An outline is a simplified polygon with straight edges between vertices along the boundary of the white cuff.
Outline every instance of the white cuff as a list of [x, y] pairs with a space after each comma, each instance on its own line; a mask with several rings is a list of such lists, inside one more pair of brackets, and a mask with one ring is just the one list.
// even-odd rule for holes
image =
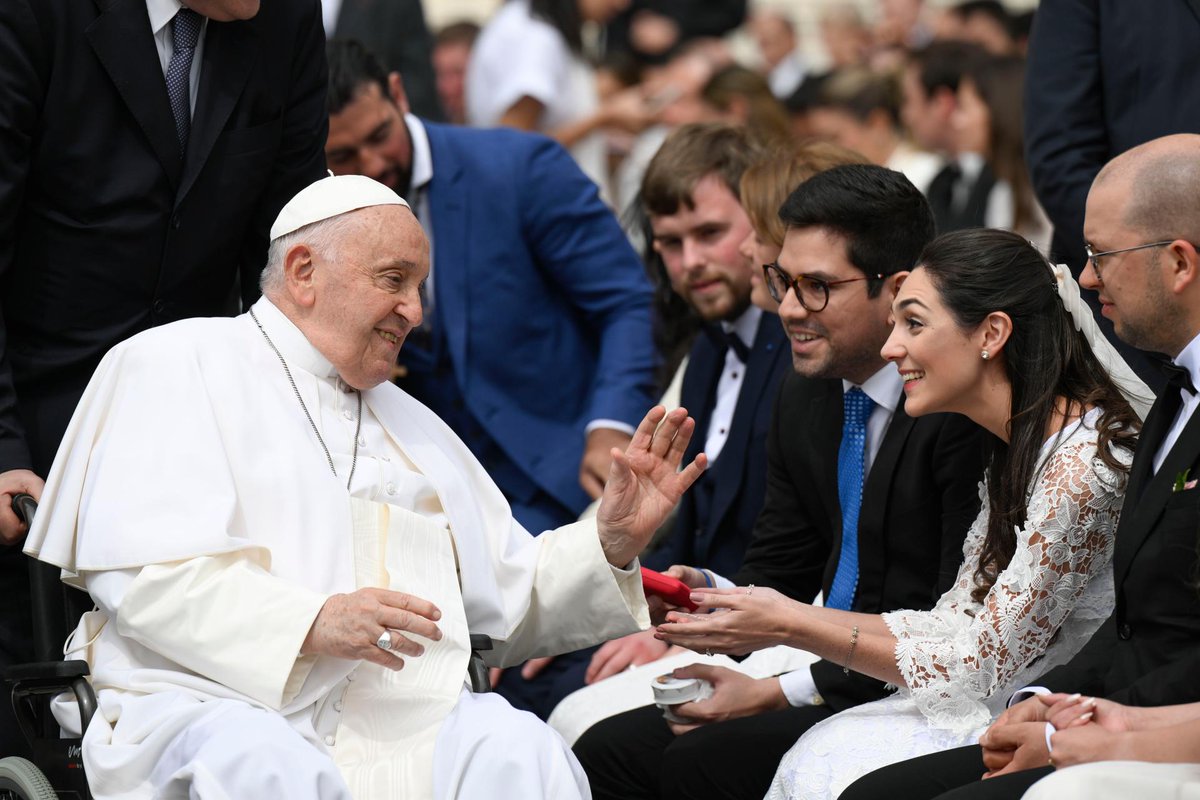
[[610, 429], [622, 432], [632, 437], [635, 432], [635, 428], [627, 423], [617, 420], [600, 418], [589, 422], [585, 428], [585, 435], [590, 434], [593, 430], [600, 429]]
[[818, 704], [819, 694], [810, 667], [803, 667], [779, 676], [780, 687], [789, 704], [794, 707], [800, 707]]
[[1038, 695], [1045, 695], [1053, 693], [1048, 688], [1040, 686], [1028, 686], [1020, 689], [1012, 694], [1006, 706], [1011, 707], [1031, 697]]
[[710, 570], [705, 571], [711, 576], [715, 585], [714, 588], [724, 589], [733, 588], [737, 585], [723, 576], [716, 573]]

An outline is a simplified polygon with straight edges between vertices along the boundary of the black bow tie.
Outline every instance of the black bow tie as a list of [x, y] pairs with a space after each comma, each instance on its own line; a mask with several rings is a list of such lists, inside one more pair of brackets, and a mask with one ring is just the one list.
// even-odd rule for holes
[[1185, 390], [1193, 396], [1197, 393], [1189, 370], [1176, 364], [1169, 360], [1164, 359], [1158, 362], [1158, 366], [1167, 378], [1168, 385], [1176, 388]]
[[704, 328], [705, 332], [719, 349], [723, 351], [732, 349], [739, 360], [744, 364], [748, 363], [750, 348], [736, 333], [726, 331], [718, 325], [709, 325]]

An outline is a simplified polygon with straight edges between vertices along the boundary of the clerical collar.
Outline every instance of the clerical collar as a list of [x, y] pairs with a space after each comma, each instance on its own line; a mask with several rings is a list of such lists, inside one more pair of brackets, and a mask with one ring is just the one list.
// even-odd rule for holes
[[[888, 363], [860, 386], [863, 391], [877, 405], [886, 408], [890, 413], [894, 413], [899, 403], [900, 397], [903, 391], [903, 382], [895, 365]], [[843, 379], [843, 392], [848, 391], [856, 385], [848, 380]]]
[[[298, 327], [265, 297], [261, 297], [253, 306], [257, 319], [282, 356], [291, 368], [303, 370], [318, 377], [333, 379], [337, 377], [337, 372], [331, 363], [311, 344]], [[248, 324], [253, 325], [253, 320], [248, 320]]]
[[735, 320], [731, 322], [722, 320], [719, 325], [726, 334], [736, 334], [740, 340], [752, 349], [756, 336], [759, 323], [763, 312], [761, 308], [752, 304]]
[[427, 132], [421, 120], [410, 112], [404, 115], [404, 121], [409, 134], [411, 144], [412, 156], [409, 194], [415, 197], [415, 193], [425, 188], [433, 177], [432, 155]]
[[1200, 388], [1200, 334], [1197, 334], [1173, 360], [1176, 365], [1187, 370], [1191, 376], [1193, 384]]

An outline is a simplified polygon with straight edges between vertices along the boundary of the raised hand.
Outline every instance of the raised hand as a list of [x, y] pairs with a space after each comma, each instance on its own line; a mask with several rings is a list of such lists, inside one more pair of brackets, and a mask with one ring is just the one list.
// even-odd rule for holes
[[[348, 594], [335, 594], [327, 600], [315, 619], [301, 648], [301, 654], [326, 655], [349, 660], [366, 660], [397, 671], [405, 665], [402, 656], [415, 657], [424, 653], [424, 646], [410, 637], [416, 635], [435, 642], [443, 636], [436, 624], [441, 615], [436, 606], [426, 600], [400, 592], [377, 588], [364, 588]], [[390, 648], [385, 650], [377, 644], [385, 630], [390, 633]]]
[[601, 545], [610, 564], [622, 568], [634, 559], [686, 491], [705, 469], [708, 459], [701, 452], [689, 466], [679, 469], [696, 424], [683, 408], [667, 413], [662, 406], [655, 406], [644, 417], [625, 452], [612, 449], [613, 461], [596, 518]]

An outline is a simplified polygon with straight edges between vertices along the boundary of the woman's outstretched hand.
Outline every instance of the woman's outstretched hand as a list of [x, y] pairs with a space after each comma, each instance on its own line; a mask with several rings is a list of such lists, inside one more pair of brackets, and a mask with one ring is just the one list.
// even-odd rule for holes
[[[690, 598], [700, 607], [696, 613], [669, 612], [664, 623], [656, 628], [656, 637], [672, 644], [683, 646], [698, 652], [740, 655], [775, 645], [793, 643], [805, 622], [807, 605], [793, 600], [772, 589], [751, 586], [726, 589], [706, 589], [693, 592]], [[711, 613], [702, 613], [707, 609], [712, 609]]]

